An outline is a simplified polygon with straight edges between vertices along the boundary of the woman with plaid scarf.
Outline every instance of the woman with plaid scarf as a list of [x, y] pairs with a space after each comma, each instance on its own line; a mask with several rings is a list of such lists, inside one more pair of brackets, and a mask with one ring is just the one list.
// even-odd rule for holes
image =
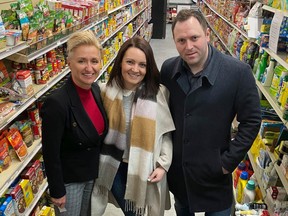
[[114, 201], [122, 210], [126, 216], [143, 215], [145, 213], [151, 216], [159, 216], [164, 215], [164, 210], [170, 208], [170, 199], [166, 176], [172, 160], [172, 145], [170, 132], [175, 129], [169, 109], [168, 104], [168, 93], [166, 88], [160, 84], [160, 75], [154, 57], [152, 49], [147, 41], [140, 37], [136, 36], [126, 41], [121, 47], [117, 56], [107, 84], [100, 86], [102, 99], [109, 119], [109, 130], [104, 142], [100, 157], [99, 177], [96, 179], [92, 196], [92, 216], [103, 215], [108, 201], [108, 194], [113, 196]]

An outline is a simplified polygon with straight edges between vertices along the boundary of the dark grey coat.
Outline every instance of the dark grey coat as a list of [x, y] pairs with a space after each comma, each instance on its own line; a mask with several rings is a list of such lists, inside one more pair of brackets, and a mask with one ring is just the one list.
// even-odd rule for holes
[[51, 196], [55, 198], [60, 198], [66, 194], [64, 183], [83, 182], [96, 179], [98, 175], [99, 157], [99, 153], [102, 146], [102, 142], [107, 132], [108, 122], [101, 99], [99, 86], [95, 83], [92, 86], [92, 93], [104, 119], [105, 126], [105, 130], [103, 134], [99, 135], [83, 106], [71, 78], [69, 78], [63, 87], [59, 89], [46, 99], [41, 109], [42, 125], [42, 134], [43, 154], [45, 167], [48, 179], [49, 188]]
[[[170, 90], [170, 108], [176, 129], [173, 133], [173, 161], [168, 173], [168, 181], [171, 192], [184, 204], [189, 204], [191, 212], [201, 212], [218, 211], [226, 209], [231, 206], [233, 197], [231, 174], [238, 164], [244, 157], [254, 140], [258, 132], [261, 122], [259, 98], [254, 78], [252, 74], [251, 69], [248, 65], [230, 56], [223, 54], [211, 47], [210, 51], [211, 57], [207, 66], [203, 71], [203, 75], [200, 79], [199, 87], [186, 95], [182, 89], [184, 85], [183, 77], [179, 72], [184, 70], [183, 61], [180, 57], [176, 57], [166, 60], [163, 64], [161, 70], [161, 75], [162, 83]], [[230, 133], [232, 121], [236, 114], [240, 123], [238, 132], [235, 140], [231, 141]], [[224, 175], [222, 171], [222, 166], [231, 173]]]

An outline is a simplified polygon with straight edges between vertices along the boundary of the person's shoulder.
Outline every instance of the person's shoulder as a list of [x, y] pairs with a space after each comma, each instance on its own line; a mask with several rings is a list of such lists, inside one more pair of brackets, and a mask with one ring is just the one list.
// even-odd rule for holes
[[106, 89], [107, 83], [100, 82], [99, 84], [98, 82], [98, 85], [100, 89], [100, 91], [104, 91]]
[[222, 53], [219, 51], [217, 52], [221, 54], [218, 54], [218, 57], [222, 59], [221, 61], [221, 65], [228, 70], [228, 69], [230, 70], [232, 68], [238, 71], [238, 69], [242, 71], [246, 71], [251, 69], [250, 65], [230, 55]]
[[160, 83], [159, 90], [157, 96], [159, 98], [162, 100], [165, 99], [167, 101], [168, 99], [170, 94], [168, 89], [167, 89], [165, 85], [161, 84]]
[[181, 59], [180, 56], [174, 56], [176, 57], [172, 57], [167, 59], [163, 62], [163, 65], [167, 65], [168, 67], [168, 65], [172, 65], [179, 61]]

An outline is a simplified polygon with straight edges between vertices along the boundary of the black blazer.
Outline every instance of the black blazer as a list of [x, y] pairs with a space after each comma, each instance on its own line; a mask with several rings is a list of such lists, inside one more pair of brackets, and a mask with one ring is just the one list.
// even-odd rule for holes
[[103, 134], [99, 135], [82, 104], [72, 80], [70, 76], [64, 86], [59, 89], [54, 91], [45, 101], [41, 109], [40, 114], [42, 118], [42, 141], [44, 162], [51, 196], [55, 198], [60, 198], [66, 194], [64, 184], [75, 182], [82, 182], [92, 180], [98, 177], [99, 155], [103, 140], [108, 128], [108, 122], [101, 99], [99, 86], [95, 83], [92, 86], [92, 93], [104, 119], [105, 129]]

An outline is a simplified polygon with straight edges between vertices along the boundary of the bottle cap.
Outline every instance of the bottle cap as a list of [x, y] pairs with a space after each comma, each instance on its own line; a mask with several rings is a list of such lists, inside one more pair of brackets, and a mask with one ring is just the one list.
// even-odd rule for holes
[[240, 178], [244, 180], [247, 180], [248, 178], [248, 172], [244, 171], [242, 171], [240, 175]]
[[247, 165], [243, 162], [241, 162], [238, 164], [238, 168], [241, 170], [245, 170], [246, 166]]
[[254, 190], [255, 188], [255, 182], [253, 180], [249, 180], [247, 183], [246, 188], [249, 190]]

